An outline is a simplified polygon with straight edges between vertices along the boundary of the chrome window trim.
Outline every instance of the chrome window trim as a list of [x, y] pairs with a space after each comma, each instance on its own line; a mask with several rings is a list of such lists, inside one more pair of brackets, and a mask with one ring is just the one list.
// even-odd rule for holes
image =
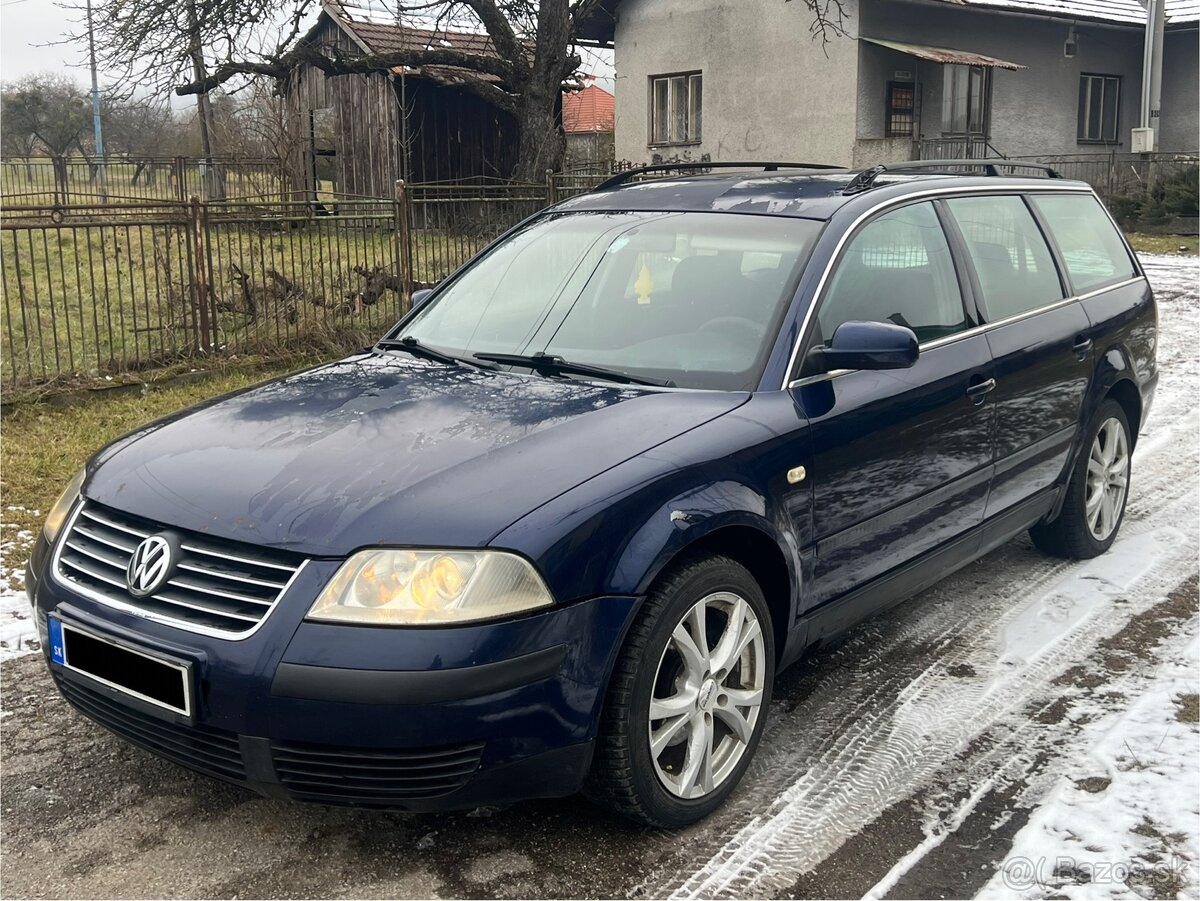
[[[805, 311], [797, 339], [789, 356], [781, 389], [786, 390], [802, 381], [806, 383], [815, 376], [789, 382], [791, 374], [794, 370], [800, 351], [808, 337], [812, 319], [821, 300], [826, 284], [833, 269], [840, 261], [841, 254], [847, 242], [865, 220], [884, 210], [924, 199], [946, 196], [970, 196], [1014, 193], [1023, 195], [1035, 192], [1096, 194], [1088, 185], [1067, 185], [1055, 186], [1025, 183], [984, 187], [978, 185], [970, 187], [945, 187], [920, 191], [882, 201], [861, 213], [840, 236], [831, 256], [813, 292], [813, 301]], [[1078, 298], [1063, 298], [1064, 303]], [[1044, 308], [1039, 309], [1028, 313], [1043, 312]], [[976, 328], [984, 328], [994, 324], [990, 323]], [[1117, 285], [1103, 289], [1111, 290]]]
[[[60, 559], [62, 551], [77, 519], [83, 512], [86, 501], [81, 496], [55, 543], [50, 566], [50, 576], [60, 588], [87, 598], [110, 608], [144, 619], [174, 628], [210, 637], [233, 641], [245, 640], [256, 634], [287, 595], [293, 584], [310, 563], [310, 559], [303, 560], [280, 590], [275, 600], [254, 626], [244, 632], [234, 632], [188, 622], [138, 607], [106, 596], [68, 579], [62, 574]], [[234, 554], [228, 559], [238, 559]]]
[[[954, 343], [958, 341], [996, 329], [1097, 296], [1104, 293], [1146, 281], [1145, 276], [1140, 275], [1128, 279], [1017, 314], [995, 322], [988, 323], [928, 342], [920, 343], [919, 348], [921, 353]], [[785, 391], [841, 376], [858, 370], [841, 369], [806, 377], [788, 382]]]

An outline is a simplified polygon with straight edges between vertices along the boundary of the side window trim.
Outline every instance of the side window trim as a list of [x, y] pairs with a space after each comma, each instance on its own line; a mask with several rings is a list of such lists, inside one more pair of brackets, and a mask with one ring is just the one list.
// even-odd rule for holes
[[950, 251], [952, 263], [955, 269], [966, 326], [963, 331], [953, 335], [921, 342], [921, 346], [940, 344], [977, 328], [982, 322], [974, 312], [976, 295], [972, 290], [968, 298], [969, 285], [963, 286], [963, 271], [959, 264], [951, 234], [947, 231], [938, 199], [929, 197], [915, 197], [910, 201], [887, 206], [857, 223], [841, 244], [836, 255], [827, 266], [828, 277], [824, 280], [819, 293], [813, 300], [811, 318], [805, 335], [801, 335], [801, 350], [788, 380], [811, 378], [814, 374], [804, 375], [805, 361], [815, 346], [818, 338], [822, 338], [819, 318], [822, 305], [825, 301], [831, 288], [835, 283], [838, 270], [844, 260], [847, 251], [864, 230], [882, 218], [902, 210], [922, 204], [930, 204], [938, 221]]
[[1065, 300], [1075, 296], [1076, 292], [1071, 282], [1062, 252], [1056, 238], [1042, 214], [1028, 194], [1022, 194], [1021, 198], [1030, 213], [1050, 252], [1059, 276], [1060, 286]]
[[946, 218], [952, 223], [954, 233], [960, 238], [964, 265], [969, 268], [980, 327], [985, 328], [998, 323], [1027, 317], [1062, 305], [1075, 299], [1065, 275], [1065, 268], [1056, 244], [1049, 235], [1035, 207], [1025, 191], [1013, 191], [998, 192], [978, 191], [948, 197], [938, 202], [968, 198], [986, 198], [1017, 197], [1028, 211], [1046, 246], [1056, 271], [1061, 297], [1021, 313], [1003, 317], [993, 317], [989, 310], [975, 263], [971, 255], [966, 237], [947, 203], [945, 209]]
[[933, 200], [934, 208], [947, 239], [956, 271], [958, 275], [963, 304], [969, 329], [977, 328], [986, 322], [983, 306], [981, 302], [982, 292], [968, 249], [965, 237], [942, 198]]

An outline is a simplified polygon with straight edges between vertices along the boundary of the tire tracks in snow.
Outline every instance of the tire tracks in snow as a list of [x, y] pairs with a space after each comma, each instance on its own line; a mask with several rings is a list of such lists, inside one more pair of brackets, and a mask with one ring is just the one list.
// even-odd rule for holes
[[[1021, 713], [1053, 693], [1053, 680], [1196, 569], [1196, 440], [1200, 417], [1195, 405], [1194, 348], [1195, 293], [1184, 280], [1160, 294], [1160, 389], [1135, 455], [1130, 505], [1119, 541], [1108, 555], [1077, 564], [1043, 557], [1024, 538], [1011, 543], [905, 605], [853, 631], [840, 647], [818, 655], [781, 679], [772, 716], [754, 764], [727, 808], [689, 832], [672, 874], [652, 876], [635, 890], [654, 897], [752, 897], [782, 892], [894, 804], [931, 785], [973, 741], [991, 730], [1020, 733]], [[1006, 741], [996, 750], [964, 762], [975, 786], [1023, 766]]]

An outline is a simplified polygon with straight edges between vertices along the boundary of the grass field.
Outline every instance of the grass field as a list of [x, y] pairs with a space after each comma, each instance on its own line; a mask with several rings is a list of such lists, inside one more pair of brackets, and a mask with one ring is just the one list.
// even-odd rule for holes
[[225, 394], [318, 361], [314, 358], [294, 360], [250, 371], [226, 370], [190, 383], [157, 388], [150, 386], [141, 394], [124, 394], [111, 398], [100, 396], [69, 406], [40, 403], [19, 404], [0, 421], [4, 439], [0, 442], [0, 495], [5, 510], [1, 516], [8, 540], [23, 530], [36, 535], [43, 517], [61, 489], [93, 452], [117, 437], [155, 419], [214, 396]]
[[1197, 255], [1200, 251], [1200, 239], [1196, 236], [1162, 235], [1154, 235], [1142, 233], [1129, 233], [1127, 237], [1135, 250], [1140, 253], [1148, 253], [1166, 255]]
[[[48, 159], [34, 159], [28, 165], [20, 159], [7, 159], [0, 167], [0, 195], [6, 207], [100, 203], [101, 199], [100, 185], [83, 159], [74, 158], [65, 161], [65, 169], [56, 175], [53, 164]], [[162, 160], [149, 167], [110, 159], [105, 169], [107, 194], [109, 202], [126, 199], [149, 200], [185, 200], [194, 195], [203, 196], [203, 177], [198, 160], [188, 160], [178, 169], [172, 160]], [[290, 188], [274, 163], [222, 164], [226, 197], [232, 198], [254, 198], [277, 199]]]
[[[0, 282], [5, 297], [0, 339], [5, 347], [2, 376], [7, 388], [55, 379], [78, 379], [155, 366], [196, 349], [199, 340], [191, 286], [196, 257], [193, 230], [183, 217], [97, 222], [70, 222], [59, 225], [5, 223], [0, 232]], [[216, 352], [223, 354], [302, 346], [317, 348], [347, 345], [365, 334], [377, 334], [401, 315], [406, 303], [398, 276], [400, 250], [389, 205], [364, 205], [361, 216], [343, 212], [330, 217], [214, 220], [204, 231], [203, 273], [209, 284], [210, 310], [216, 310]], [[412, 236], [412, 277], [417, 284], [438, 282], [483, 245], [485, 239], [421, 230]]]

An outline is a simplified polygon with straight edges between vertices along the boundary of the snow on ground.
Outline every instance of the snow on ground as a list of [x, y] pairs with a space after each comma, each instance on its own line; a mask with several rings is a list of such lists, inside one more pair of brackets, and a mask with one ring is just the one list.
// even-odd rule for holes
[[1196, 694], [1200, 676], [1200, 641], [1194, 618], [1189, 628], [1176, 637], [1162, 664], [1148, 674], [1139, 694], [1126, 709], [1085, 724], [1080, 737], [1091, 749], [1075, 763], [1077, 779], [1063, 778], [1016, 837], [1012, 849], [979, 898], [1084, 898], [1197, 897], [1200, 893], [1200, 765], [1200, 729], [1196, 722]]
[[[11, 523], [0, 521], [0, 662], [37, 650], [39, 646], [36, 630], [31, 619], [31, 611], [24, 589], [24, 565], [35, 539], [34, 534]], [[5, 507], [8, 512], [24, 512], [23, 508]]]
[[[873, 834], [881, 817], [922, 793], [948, 799], [949, 813], [931, 804], [923, 842], [906, 853], [867, 895], [882, 898], [919, 868], [996, 787], [1020, 786], [1021, 804], [1038, 807], [1072, 764], [1089, 754], [1082, 713], [1052, 725], [1032, 724], [1028, 711], [1061, 698], [1060, 677], [1140, 614], [1146, 614], [1197, 570], [1197, 437], [1200, 433], [1196, 365], [1199, 261], [1193, 258], [1143, 257], [1160, 305], [1160, 388], [1135, 453], [1129, 511], [1119, 540], [1104, 557], [1079, 563], [1049, 560], [1018, 539], [924, 595], [920, 603], [905, 605], [857, 630], [841, 653], [845, 665], [819, 682], [799, 705], [773, 713], [754, 765], [728, 805], [742, 820], [714, 846], [709, 836], [696, 836], [696, 850], [666, 882], [649, 881], [645, 894], [681, 898], [787, 896], [801, 876], [813, 873], [856, 834]], [[1163, 705], [1125, 709], [1111, 697], [1140, 698], [1154, 684], [1135, 680], [1111, 692], [1106, 711], [1130, 730], [1157, 711], [1159, 719], [1144, 727], [1162, 737], [1174, 723]], [[1125, 820], [1112, 820], [1104, 843], [1082, 842], [1134, 861], [1144, 836]], [[1196, 847], [1200, 821], [1178, 805], [1156, 822], [1168, 820], [1181, 855]], [[1145, 771], [1159, 799], [1187, 789], [1168, 768]], [[1197, 769], [1198, 749], [1170, 741], [1178, 768]], [[1193, 852], [1191, 876], [1180, 877], [1191, 896], [1199, 890]], [[1108, 803], [1123, 809], [1131, 803], [1122, 783]], [[972, 750], [983, 734], [996, 743], [994, 752]], [[1039, 759], [1066, 760], [1044, 773]], [[925, 649], [907, 661], [904, 652], [914, 646]], [[1033, 884], [1031, 895], [1056, 895]], [[986, 851], [978, 866], [991, 867]], [[1141, 735], [1121, 735], [1134, 745]]]

